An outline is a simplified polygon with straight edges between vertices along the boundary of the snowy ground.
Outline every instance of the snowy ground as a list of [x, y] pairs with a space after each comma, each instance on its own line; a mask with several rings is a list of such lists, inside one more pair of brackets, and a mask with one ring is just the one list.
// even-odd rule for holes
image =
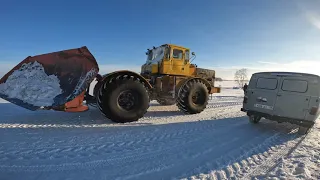
[[4, 101], [0, 104], [1, 113], [0, 120], [0, 180], [23, 179], [37, 179], [41, 180], [52, 179], [122, 179], [216, 179], [266, 179], [320, 179], [320, 127], [319, 122], [306, 137], [297, 133], [297, 126], [284, 123], [280, 124], [263, 119], [259, 124], [253, 125], [249, 123], [244, 113], [240, 111], [243, 94], [242, 90], [235, 90], [231, 88], [223, 88], [222, 93], [214, 96], [205, 111], [196, 115], [184, 115], [174, 106], [161, 106], [154, 101], [145, 117], [137, 122], [125, 124], [116, 124], [104, 118], [95, 107], [85, 113], [70, 113], [46, 111], [31, 112]]

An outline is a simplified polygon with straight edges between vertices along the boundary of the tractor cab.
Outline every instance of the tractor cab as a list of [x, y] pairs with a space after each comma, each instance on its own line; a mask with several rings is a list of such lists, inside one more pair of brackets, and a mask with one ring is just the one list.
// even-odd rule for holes
[[[190, 50], [187, 48], [171, 44], [165, 44], [158, 47], [154, 47], [151, 49], [147, 49], [146, 56], [147, 54], [147, 59], [146, 63], [142, 65], [141, 70], [141, 74], [144, 75], [150, 75], [161, 74], [166, 75], [164, 74], [171, 75], [182, 75], [187, 76], [193, 73], [192, 69], [194, 69], [192, 65], [190, 65]], [[194, 53], [191, 54], [194, 55]]]
[[146, 64], [157, 64], [162, 61], [165, 57], [165, 53], [167, 55], [170, 53], [168, 52], [169, 48], [167, 46], [163, 45], [158, 47], [152, 47], [154, 48], [150, 50], [149, 48], [147, 52], [146, 51], [147, 59]]

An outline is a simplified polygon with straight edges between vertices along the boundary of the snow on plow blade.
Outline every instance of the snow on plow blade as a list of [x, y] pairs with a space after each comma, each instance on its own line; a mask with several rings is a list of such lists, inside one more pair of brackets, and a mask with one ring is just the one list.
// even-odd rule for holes
[[85, 45], [84, 47], [60, 51], [34, 56], [30, 56], [26, 58], [0, 79], [0, 97], [12, 103], [30, 110], [36, 110], [42, 107], [51, 108], [57, 108], [72, 100], [86, 90], [97, 74], [99, 70], [98, 65], [94, 57], [87, 48]]

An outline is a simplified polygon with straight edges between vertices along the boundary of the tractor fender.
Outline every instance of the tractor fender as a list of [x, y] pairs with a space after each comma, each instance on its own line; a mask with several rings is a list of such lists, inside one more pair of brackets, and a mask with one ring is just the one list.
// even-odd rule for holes
[[206, 85], [206, 86], [208, 90], [209, 93], [211, 91], [211, 87], [210, 83], [206, 80], [202, 78], [198, 77], [189, 77], [191, 78], [187, 78], [181, 81], [177, 84], [176, 88], [178, 91], [177, 93], [179, 94], [181, 90], [181, 86], [182, 87], [190, 81], [193, 80], [199, 80]]
[[116, 78], [122, 76], [127, 76], [131, 77], [135, 79], [137, 79], [144, 84], [147, 89], [151, 89], [152, 87], [152, 86], [148, 80], [144, 78], [144, 77], [137, 73], [132, 71], [126, 70], [118, 70], [120, 71], [116, 71], [103, 75], [101, 79], [99, 80], [94, 89], [94, 96], [96, 96], [96, 92], [98, 91], [102, 84], [103, 84], [114, 78]]

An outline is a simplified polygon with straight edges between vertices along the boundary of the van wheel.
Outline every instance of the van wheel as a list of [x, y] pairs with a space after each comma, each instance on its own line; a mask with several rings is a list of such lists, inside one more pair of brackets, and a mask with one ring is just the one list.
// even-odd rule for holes
[[254, 123], [252, 124], [257, 124], [261, 119], [261, 117], [256, 115], [250, 115], [249, 118], [249, 122]]
[[303, 135], [308, 134], [311, 128], [307, 127], [302, 127], [300, 126], [298, 130], [298, 134], [301, 135]]
[[298, 133], [298, 134], [303, 135], [308, 134], [312, 128], [314, 126], [312, 125], [311, 125], [308, 127], [299, 126]]

